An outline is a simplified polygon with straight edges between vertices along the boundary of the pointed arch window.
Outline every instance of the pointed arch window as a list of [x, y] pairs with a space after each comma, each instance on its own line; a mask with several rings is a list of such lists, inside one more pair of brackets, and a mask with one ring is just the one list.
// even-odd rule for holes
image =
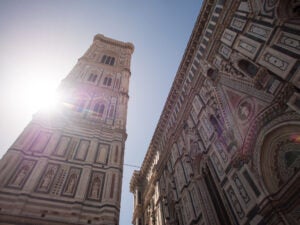
[[105, 77], [103, 83], [105, 86], [111, 86], [112, 82], [112, 78], [110, 77]]
[[91, 73], [88, 78], [88, 81], [95, 82], [97, 78], [97, 75], [92, 73]]
[[105, 109], [105, 105], [102, 103], [96, 103], [94, 106], [93, 112], [94, 111], [98, 117], [102, 117], [103, 114]]
[[113, 66], [115, 62], [115, 58], [111, 56], [103, 55], [102, 60], [101, 58], [101, 63], [102, 63]]

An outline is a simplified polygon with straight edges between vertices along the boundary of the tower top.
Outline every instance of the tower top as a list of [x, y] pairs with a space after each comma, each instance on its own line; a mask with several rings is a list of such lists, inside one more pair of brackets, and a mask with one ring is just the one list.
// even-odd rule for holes
[[102, 34], [96, 34], [94, 37], [93, 41], [96, 41], [97, 40], [111, 44], [117, 45], [121, 47], [128, 48], [133, 52], [134, 50], [134, 45], [132, 43], [128, 42], [124, 42], [115, 40], [111, 38], [109, 38], [105, 36]]

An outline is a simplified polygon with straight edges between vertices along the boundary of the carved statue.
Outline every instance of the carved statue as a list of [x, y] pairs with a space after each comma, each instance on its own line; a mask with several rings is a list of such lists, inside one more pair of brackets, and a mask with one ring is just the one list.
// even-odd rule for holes
[[40, 188], [47, 189], [53, 177], [54, 173], [54, 172], [51, 168], [46, 174], [44, 177], [44, 178], [41, 183]]
[[91, 195], [92, 198], [97, 198], [95, 199], [99, 198], [100, 190], [100, 181], [98, 177], [96, 178], [95, 178], [92, 184]]
[[77, 178], [76, 174], [72, 174], [70, 177], [66, 190], [67, 193], [73, 193], [75, 185], [76, 180]]
[[22, 184], [29, 170], [29, 167], [25, 165], [26, 166], [23, 166], [21, 170], [20, 170], [18, 174], [14, 180], [13, 184], [19, 186]]

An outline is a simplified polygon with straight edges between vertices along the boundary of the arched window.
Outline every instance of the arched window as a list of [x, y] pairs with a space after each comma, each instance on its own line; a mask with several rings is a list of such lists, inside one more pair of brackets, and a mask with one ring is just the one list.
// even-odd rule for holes
[[115, 62], [115, 58], [111, 56], [103, 55], [102, 60], [101, 58], [101, 63], [102, 63], [113, 66]]
[[241, 59], [238, 63], [239, 68], [245, 73], [249, 76], [253, 78], [256, 74], [258, 70], [257, 66], [250, 62], [250, 61], [243, 59]]
[[94, 106], [93, 112], [94, 111], [98, 117], [101, 117], [102, 116], [104, 112], [105, 106], [103, 103], [96, 103]]
[[108, 81], [107, 86], [111, 86], [112, 80], [112, 78], [108, 78]]
[[104, 80], [103, 84], [107, 86], [111, 86], [112, 80], [113, 79], [109, 77], [105, 77]]
[[91, 73], [88, 78], [88, 81], [95, 82], [97, 77], [97, 75], [92, 73]]

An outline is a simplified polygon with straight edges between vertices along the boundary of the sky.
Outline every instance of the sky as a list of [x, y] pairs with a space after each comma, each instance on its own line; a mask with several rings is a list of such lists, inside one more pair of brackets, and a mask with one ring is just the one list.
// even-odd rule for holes
[[[0, 0], [0, 116], [0, 158], [4, 154], [31, 119], [33, 114], [42, 106], [55, 91], [62, 79], [67, 76], [78, 60], [92, 43], [94, 35], [100, 33], [111, 38], [134, 44], [135, 50], [132, 57], [127, 126], [128, 137], [126, 142], [124, 163], [140, 166], [145, 155], [175, 76], [201, 6], [201, 0], [87, 0]], [[133, 208], [133, 197], [129, 190], [129, 184], [133, 171], [138, 168], [124, 166], [120, 219], [120, 225], [131, 224]]]

